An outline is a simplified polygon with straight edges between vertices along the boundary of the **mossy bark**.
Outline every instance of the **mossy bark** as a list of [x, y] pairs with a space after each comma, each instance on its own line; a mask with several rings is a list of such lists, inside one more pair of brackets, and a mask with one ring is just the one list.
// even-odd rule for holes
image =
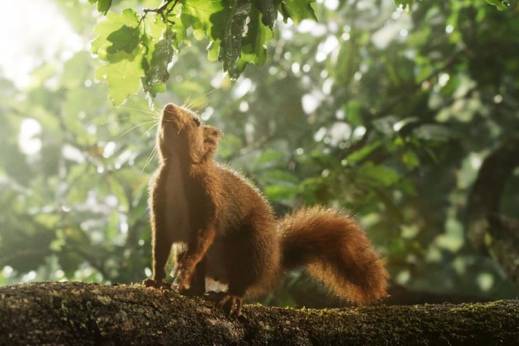
[[450, 304], [402, 306], [375, 306], [325, 310], [273, 308], [256, 305], [246, 305], [240, 318], [228, 318], [210, 303], [200, 299], [183, 297], [171, 291], [162, 291], [139, 286], [110, 286], [80, 283], [37, 283], [4, 287], [0, 288], [0, 345], [31, 344], [85, 344], [100, 345], [123, 344], [217, 345], [228, 344], [338, 345], [345, 344], [351, 345], [468, 344], [476, 345], [511, 344], [519, 342], [519, 301], [500, 301], [484, 303], [454, 305]]

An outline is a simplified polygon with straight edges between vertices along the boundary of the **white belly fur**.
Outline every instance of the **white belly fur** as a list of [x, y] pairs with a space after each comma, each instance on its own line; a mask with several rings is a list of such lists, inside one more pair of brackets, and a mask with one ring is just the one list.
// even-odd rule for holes
[[173, 162], [169, 168], [166, 184], [166, 204], [165, 213], [166, 227], [168, 228], [168, 232], [173, 235], [173, 242], [187, 242], [188, 240], [190, 222], [188, 208], [186, 189], [178, 162]]

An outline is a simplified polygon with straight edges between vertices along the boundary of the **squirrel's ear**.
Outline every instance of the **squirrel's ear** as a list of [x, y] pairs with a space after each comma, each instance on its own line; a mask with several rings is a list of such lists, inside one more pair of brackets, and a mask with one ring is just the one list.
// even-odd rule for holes
[[220, 139], [222, 138], [224, 134], [222, 133], [224, 132], [219, 129], [216, 129], [215, 127], [216, 132], [216, 136], [219, 140]]
[[203, 129], [204, 131], [204, 136], [207, 138], [212, 138], [217, 140], [223, 137], [223, 132], [220, 130], [212, 126], [205, 125]]

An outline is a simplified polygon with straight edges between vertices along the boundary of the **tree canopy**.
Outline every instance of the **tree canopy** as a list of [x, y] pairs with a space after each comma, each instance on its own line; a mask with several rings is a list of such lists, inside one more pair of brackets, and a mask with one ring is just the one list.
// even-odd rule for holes
[[[165, 83], [169, 78], [168, 66], [171, 62], [174, 55], [194, 39], [207, 41], [207, 57], [209, 61], [221, 61], [224, 70], [233, 78], [238, 77], [249, 64], [263, 65], [267, 58], [267, 45], [273, 38], [273, 32], [276, 22], [282, 19], [297, 24], [306, 19], [318, 20], [319, 9], [316, 10], [315, 0], [269, 0], [265, 1], [233, 0], [183, 0], [165, 0], [160, 6], [153, 1], [144, 1], [144, 5], [152, 5], [156, 7], [137, 9], [129, 6], [120, 12], [111, 11], [112, 0], [88, 0], [97, 5], [97, 10], [107, 16], [96, 27], [91, 49], [106, 64], [97, 70], [97, 77], [107, 81], [110, 87], [110, 96], [115, 104], [120, 104], [130, 95], [136, 93], [141, 87], [152, 96], [165, 90]], [[499, 0], [486, 0], [500, 10], [504, 10], [511, 6], [511, 2]], [[347, 2], [331, 1], [332, 7], [351, 7], [354, 12], [357, 1]], [[414, 0], [395, 0], [400, 9], [412, 8]]]
[[[394, 283], [413, 291], [495, 298], [515, 296], [519, 279], [517, 220], [519, 201], [518, 139], [519, 117], [519, 8], [516, 1], [451, 0], [445, 1], [322, 0], [247, 1], [239, 0], [126, 1], [54, 1], [86, 45], [71, 56], [44, 61], [33, 71], [31, 84], [21, 87], [4, 78], [0, 79], [0, 139], [0, 206], [0, 284], [22, 281], [70, 279], [99, 282], [133, 282], [143, 280], [150, 267], [150, 240], [147, 213], [147, 179], [155, 168], [154, 137], [157, 116], [165, 102], [185, 103], [200, 113], [202, 119], [224, 130], [217, 158], [241, 171], [262, 189], [279, 216], [296, 207], [318, 203], [348, 210], [357, 217], [385, 258]], [[308, 304], [310, 294], [318, 289], [299, 272], [290, 274], [278, 290], [264, 301], [273, 304]]]

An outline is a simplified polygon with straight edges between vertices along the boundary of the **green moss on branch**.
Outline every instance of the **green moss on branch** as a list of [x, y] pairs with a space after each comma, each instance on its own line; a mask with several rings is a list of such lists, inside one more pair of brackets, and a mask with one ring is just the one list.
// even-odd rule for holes
[[274, 308], [255, 305], [245, 306], [241, 318], [229, 319], [211, 304], [200, 299], [192, 299], [180, 296], [173, 292], [166, 292], [135, 286], [109, 286], [80, 283], [39, 283], [4, 287], [0, 288], [0, 344], [147, 344], [193, 344], [200, 345], [281, 343], [298, 345], [323, 344], [335, 345], [344, 344], [374, 345], [389, 344], [511, 344], [519, 340], [519, 301], [499, 301], [486, 303], [451, 305], [375, 306], [327, 310]]

